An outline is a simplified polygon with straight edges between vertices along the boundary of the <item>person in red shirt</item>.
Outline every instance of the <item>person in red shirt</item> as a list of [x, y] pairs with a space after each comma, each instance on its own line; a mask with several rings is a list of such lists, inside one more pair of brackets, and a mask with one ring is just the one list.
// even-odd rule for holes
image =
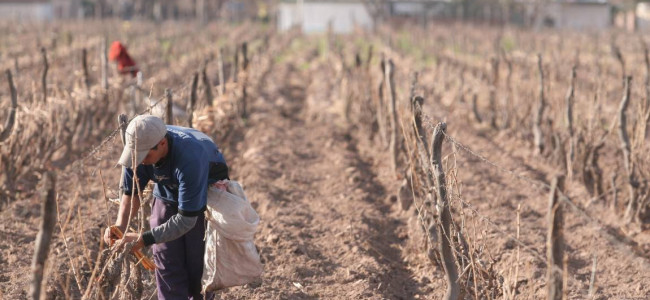
[[134, 60], [130, 56], [127, 51], [126, 47], [119, 41], [114, 41], [111, 46], [109, 52], [108, 59], [117, 63], [117, 69], [120, 74], [126, 74], [130, 73], [134, 78], [139, 71]]

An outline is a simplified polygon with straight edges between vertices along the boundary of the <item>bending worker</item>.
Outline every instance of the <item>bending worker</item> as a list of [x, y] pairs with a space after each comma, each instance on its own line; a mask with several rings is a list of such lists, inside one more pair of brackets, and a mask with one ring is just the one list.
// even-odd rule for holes
[[[222, 154], [215, 143], [205, 134], [195, 129], [173, 126], [166, 126], [160, 118], [149, 115], [135, 117], [127, 127], [125, 145], [118, 163], [125, 168], [123, 183], [124, 192], [115, 224], [125, 233], [124, 238], [125, 242], [137, 241], [134, 250], [153, 245], [152, 251], [157, 268], [156, 276], [158, 299], [203, 299], [201, 292], [201, 282], [205, 244], [204, 239], [205, 225], [203, 212], [206, 208], [208, 186], [220, 180], [228, 179], [228, 168]], [[129, 219], [137, 214], [140, 203], [138, 190], [133, 187], [134, 166], [140, 191], [151, 181], [155, 182], [150, 220], [151, 230], [143, 233], [126, 233]], [[103, 236], [107, 243], [116, 238], [108, 228]]]
[[126, 48], [123, 44], [118, 41], [114, 41], [111, 46], [109, 51], [108, 58], [110, 61], [114, 61], [117, 65], [117, 71], [122, 75], [130, 73], [135, 78], [139, 70], [138, 69], [135, 62], [128, 53]]

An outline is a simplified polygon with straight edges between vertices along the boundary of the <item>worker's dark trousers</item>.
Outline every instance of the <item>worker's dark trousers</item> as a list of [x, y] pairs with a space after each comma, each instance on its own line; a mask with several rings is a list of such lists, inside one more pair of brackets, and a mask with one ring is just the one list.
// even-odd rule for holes
[[[181, 237], [175, 240], [166, 243], [154, 244], [152, 249], [157, 269], [155, 274], [157, 283], [158, 299], [162, 300], [179, 299], [204, 299], [201, 293], [201, 280], [203, 269], [203, 260], [205, 245], [204, 238], [205, 228], [204, 215], [200, 214], [197, 220], [195, 227]], [[153, 228], [164, 223], [179, 211], [176, 203], [166, 202], [154, 197], [149, 225]], [[209, 294], [207, 299], [212, 299], [213, 295]]]

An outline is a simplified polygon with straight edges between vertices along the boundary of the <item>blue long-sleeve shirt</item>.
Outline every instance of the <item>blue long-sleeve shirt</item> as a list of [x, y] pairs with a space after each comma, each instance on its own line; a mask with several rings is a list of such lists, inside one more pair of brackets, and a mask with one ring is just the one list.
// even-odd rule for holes
[[[167, 126], [167, 134], [169, 150], [167, 156], [154, 165], [140, 165], [136, 167], [139, 185], [142, 191], [151, 179], [156, 183], [153, 190], [153, 195], [161, 200], [178, 203], [179, 214], [186, 216], [195, 216], [199, 214], [206, 208], [208, 185], [222, 179], [228, 178], [228, 171], [226, 161], [216, 144], [206, 134], [194, 129], [176, 126]], [[128, 195], [132, 195], [133, 169], [126, 168], [123, 187], [124, 193]]]

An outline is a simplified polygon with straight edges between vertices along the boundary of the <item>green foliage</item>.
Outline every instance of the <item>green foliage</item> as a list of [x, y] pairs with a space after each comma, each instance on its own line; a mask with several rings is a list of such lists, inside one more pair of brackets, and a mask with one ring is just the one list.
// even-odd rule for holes
[[160, 48], [159, 47], [160, 51], [162, 57], [167, 61], [171, 61], [173, 56], [172, 53], [172, 47], [173, 41], [169, 38], [159, 38], [158, 41]]
[[362, 37], [357, 37], [355, 40], [355, 44], [357, 49], [367, 49], [371, 44], [371, 42], [366, 39]]
[[452, 48], [453, 53], [456, 54], [461, 54], [463, 51], [461, 46], [457, 43], [453, 43]]
[[259, 49], [259, 48], [263, 46], [263, 40], [258, 38], [253, 40], [248, 43], [248, 49], [249, 53], [256, 53]]
[[411, 51], [413, 47], [412, 41], [410, 35], [406, 32], [401, 32], [397, 37], [396, 46], [401, 50], [407, 53], [411, 53]]
[[517, 48], [516, 42], [513, 37], [509, 36], [506, 35], [501, 38], [500, 45], [502, 49], [506, 52], [509, 52]]
[[424, 67], [432, 67], [436, 65], [437, 63], [437, 59], [435, 56], [431, 56], [425, 55], [423, 58], [423, 63]]
[[330, 48], [329, 42], [327, 38], [327, 35], [321, 35], [318, 37], [317, 44], [317, 49], [319, 57], [325, 57], [329, 54]]

